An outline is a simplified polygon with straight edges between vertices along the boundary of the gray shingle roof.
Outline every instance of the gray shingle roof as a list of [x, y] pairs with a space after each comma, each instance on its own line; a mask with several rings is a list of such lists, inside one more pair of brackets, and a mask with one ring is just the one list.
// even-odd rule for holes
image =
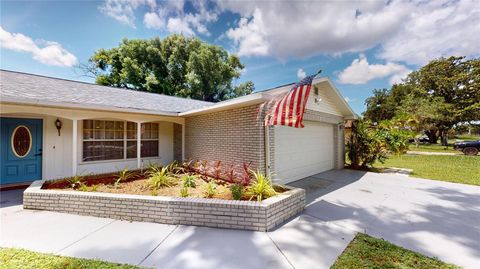
[[131, 90], [120, 88], [103, 86], [87, 83], [61, 79], [3, 70], [0, 70], [0, 100], [17, 99], [28, 101], [95, 106], [102, 107], [106, 109], [110, 108], [146, 111], [169, 114], [182, 112], [207, 107], [215, 103], [196, 100]]

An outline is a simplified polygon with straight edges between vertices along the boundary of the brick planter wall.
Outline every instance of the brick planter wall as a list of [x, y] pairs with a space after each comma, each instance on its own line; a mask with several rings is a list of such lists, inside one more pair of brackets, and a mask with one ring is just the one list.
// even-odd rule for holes
[[159, 196], [150, 196], [104, 193], [52, 190], [40, 189], [45, 181], [35, 181], [24, 191], [23, 200], [24, 209], [44, 210], [75, 214], [134, 221], [153, 222], [157, 223], [170, 224], [190, 225], [247, 230], [267, 231], [302, 211], [305, 205], [305, 190], [298, 188], [287, 187], [291, 190], [260, 202], [252, 201], [238, 201], [198, 198], [182, 198]]

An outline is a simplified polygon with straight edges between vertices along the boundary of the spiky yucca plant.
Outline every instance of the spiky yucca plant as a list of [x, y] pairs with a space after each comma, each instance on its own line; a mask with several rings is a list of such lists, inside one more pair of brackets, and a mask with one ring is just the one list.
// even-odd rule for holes
[[149, 180], [148, 185], [149, 185], [151, 189], [159, 189], [163, 187], [168, 187], [172, 186], [175, 182], [175, 180], [168, 171], [168, 167], [163, 167], [160, 169], [156, 168], [156, 172], [150, 172], [149, 175]]
[[255, 173], [255, 171], [251, 171], [252, 175], [253, 175], [253, 179], [250, 184], [247, 188], [245, 193], [252, 198], [249, 199], [253, 199], [255, 196], [259, 202], [265, 199], [273, 196], [277, 194], [273, 187], [271, 179], [271, 175], [265, 175], [261, 173], [258, 169]]

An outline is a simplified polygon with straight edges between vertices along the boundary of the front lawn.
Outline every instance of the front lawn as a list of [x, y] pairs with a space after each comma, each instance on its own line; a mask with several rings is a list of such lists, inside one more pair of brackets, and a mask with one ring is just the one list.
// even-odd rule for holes
[[334, 265], [330, 269], [366, 268], [444, 268], [459, 268], [457, 266], [445, 263], [436, 259], [428, 257], [392, 244], [384, 240], [371, 237], [365, 234], [359, 233], [352, 241], [338, 258]]
[[398, 156], [390, 156], [388, 160], [383, 164], [377, 162], [375, 165], [376, 168], [389, 167], [404, 168], [413, 169], [412, 176], [417, 177], [444, 181], [475, 185], [480, 185], [480, 156], [466, 156], [462, 155], [458, 156], [443, 156], [421, 155], [400, 155]]
[[422, 152], [440, 152], [451, 153], [455, 153], [464, 154], [459, 151], [455, 150], [454, 150], [452, 145], [450, 145], [446, 150], [445, 146], [444, 146], [440, 144], [420, 144], [417, 149], [416, 145], [415, 147], [415, 144], [410, 144], [409, 147], [409, 151]]
[[92, 268], [99, 269], [138, 269], [143, 268], [137, 266], [122, 264], [111, 263], [98, 260], [83, 259], [59, 256], [48, 254], [44, 254], [27, 250], [8, 248], [0, 248], [0, 269], [22, 269], [26, 268], [45, 269], [88, 269]]

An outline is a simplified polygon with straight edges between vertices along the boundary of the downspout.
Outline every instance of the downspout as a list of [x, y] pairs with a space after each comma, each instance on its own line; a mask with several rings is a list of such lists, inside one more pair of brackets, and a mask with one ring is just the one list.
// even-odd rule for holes
[[269, 126], [266, 124], [264, 124], [264, 139], [265, 157], [265, 173], [266, 175], [270, 175], [270, 147]]

